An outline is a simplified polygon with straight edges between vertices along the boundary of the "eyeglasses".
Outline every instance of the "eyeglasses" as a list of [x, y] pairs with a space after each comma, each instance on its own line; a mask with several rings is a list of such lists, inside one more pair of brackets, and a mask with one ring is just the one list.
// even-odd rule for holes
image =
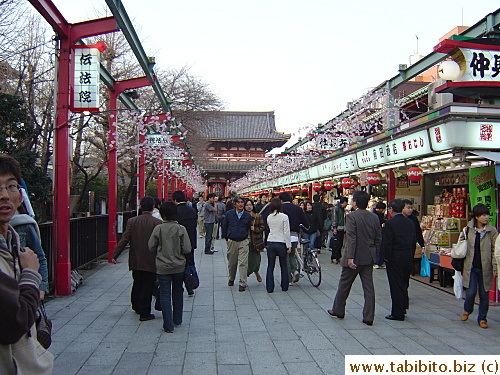
[[18, 184], [13, 183], [6, 186], [0, 186], [0, 191], [1, 193], [2, 189], [6, 189], [8, 193], [15, 193], [19, 191], [21, 187], [19, 184]]

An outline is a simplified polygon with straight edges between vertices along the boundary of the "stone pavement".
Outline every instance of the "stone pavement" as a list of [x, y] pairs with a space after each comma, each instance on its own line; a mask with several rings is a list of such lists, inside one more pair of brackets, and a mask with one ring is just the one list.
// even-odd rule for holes
[[[410, 287], [410, 308], [406, 322], [390, 321], [383, 318], [389, 313], [390, 299], [385, 270], [374, 270], [377, 304], [374, 325], [370, 327], [361, 323], [363, 298], [359, 279], [355, 283], [348, 300], [345, 320], [328, 317], [325, 310], [331, 308], [341, 269], [340, 265], [334, 265], [329, 262], [330, 253], [324, 252], [319, 255], [322, 264], [323, 280], [319, 288], [314, 288], [305, 277], [286, 292], [276, 291], [268, 295], [262, 282], [258, 283], [253, 275], [248, 278], [248, 291], [238, 293], [238, 286], [227, 287], [226, 250], [224, 241], [218, 240], [215, 245], [219, 253], [208, 255], [196, 250], [196, 260], [201, 283], [194, 297], [184, 297], [183, 325], [172, 334], [163, 333], [161, 312], [155, 312], [157, 319], [141, 323], [130, 307], [130, 292], [132, 280], [127, 264], [127, 253], [121, 256], [117, 265], [103, 263], [86, 275], [83, 283], [72, 296], [54, 298], [45, 305], [54, 325], [53, 343], [50, 350], [56, 357], [54, 375], [111, 374], [115, 375], [168, 374], [220, 374], [257, 375], [273, 374], [344, 374], [344, 355], [351, 354], [423, 355], [432, 354], [500, 354], [500, 307], [489, 307], [489, 329], [478, 328], [475, 311], [468, 322], [462, 323], [459, 317], [462, 311], [462, 301], [449, 294], [425, 284], [412, 280]], [[267, 261], [263, 252], [261, 273], [264, 277]], [[275, 276], [279, 278], [279, 269], [275, 269]]]

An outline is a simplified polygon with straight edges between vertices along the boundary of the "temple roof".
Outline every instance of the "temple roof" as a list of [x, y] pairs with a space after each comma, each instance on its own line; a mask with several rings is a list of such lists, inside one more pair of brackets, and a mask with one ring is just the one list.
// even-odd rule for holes
[[274, 112], [242, 112], [220, 111], [208, 111], [204, 112], [193, 112], [189, 114], [204, 122], [209, 130], [202, 138], [212, 141], [227, 140], [235, 140], [256, 141], [263, 142], [270, 141], [286, 143], [289, 139], [291, 135], [276, 131]]

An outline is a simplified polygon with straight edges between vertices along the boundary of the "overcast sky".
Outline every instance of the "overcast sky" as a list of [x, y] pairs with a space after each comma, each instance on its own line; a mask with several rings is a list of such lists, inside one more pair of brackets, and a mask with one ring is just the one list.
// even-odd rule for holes
[[[354, 100], [384, 81], [396, 75], [399, 64], [409, 64], [409, 56], [417, 52], [426, 56], [438, 42], [438, 39], [456, 26], [462, 25], [471, 26], [500, 6], [498, 0], [426, 0], [402, 2], [398, 0], [358, 0], [354, 1], [334, 0], [255, 0], [251, 1], [231, 0], [121, 0], [149, 56], [155, 54], [157, 66], [163, 68], [178, 68], [188, 65], [192, 74], [201, 78], [227, 103], [226, 110], [243, 111], [275, 111], [277, 130], [303, 136], [303, 128], [313, 124], [326, 123], [345, 109], [347, 102]], [[95, 18], [95, 8], [102, 9], [105, 0], [52, 0], [70, 23]]]

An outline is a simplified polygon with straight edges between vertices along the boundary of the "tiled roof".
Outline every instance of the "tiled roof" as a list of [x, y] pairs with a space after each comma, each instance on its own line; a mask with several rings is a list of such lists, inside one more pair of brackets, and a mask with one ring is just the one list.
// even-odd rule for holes
[[212, 112], [193, 112], [189, 114], [204, 122], [209, 130], [203, 137], [209, 140], [253, 140], [264, 141], [268, 140], [279, 141], [287, 141], [291, 135], [282, 133], [276, 131], [274, 112], [244, 112], [214, 111]]

